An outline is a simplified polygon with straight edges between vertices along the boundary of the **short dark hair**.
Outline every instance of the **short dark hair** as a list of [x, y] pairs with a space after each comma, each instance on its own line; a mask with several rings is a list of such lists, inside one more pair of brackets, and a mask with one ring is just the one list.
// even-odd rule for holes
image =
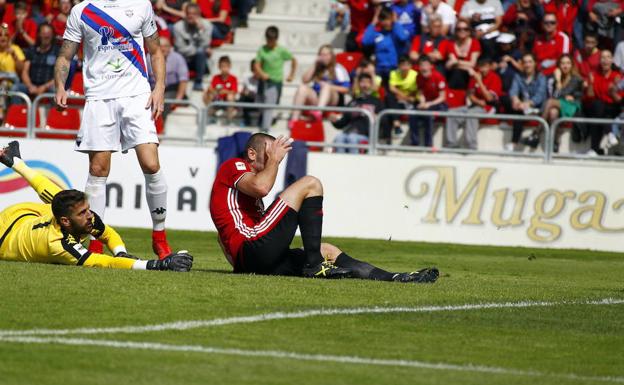
[[411, 61], [409, 57], [405, 55], [401, 55], [398, 60], [398, 64], [407, 63], [411, 63]]
[[59, 221], [61, 217], [67, 217], [71, 214], [71, 210], [76, 204], [81, 203], [87, 200], [87, 196], [84, 192], [73, 189], [71, 190], [64, 190], [56, 194], [52, 200], [51, 205], [52, 211], [55, 218]]
[[386, 7], [382, 8], [379, 14], [378, 18], [380, 21], [390, 19], [394, 17], [393, 15], [393, 11], [389, 8]]
[[277, 26], [272, 25], [268, 27], [267, 27], [265, 31], [265, 38], [268, 39], [277, 40], [279, 37], [279, 30]]
[[231, 65], [231, 60], [229, 56], [225, 55], [223, 56], [221, 56], [218, 61], [218, 65], [220, 65], [224, 63]]
[[187, 2], [187, 4], [185, 10], [186, 11], [190, 11], [188, 10], [195, 9], [201, 11], [201, 10], [200, 6], [196, 3], [191, 2]]
[[360, 73], [357, 78], [358, 82], [363, 81], [361, 80], [367, 79], [371, 81], [371, 82], [373, 81], [373, 77], [368, 73]]
[[19, 1], [15, 3], [14, 7], [14, 11], [18, 11], [19, 10], [24, 11], [28, 11], [28, 6], [25, 1]]
[[477, 66], [481, 66], [483, 65], [490, 64], [494, 61], [492, 57], [488, 55], [483, 55], [479, 57], [477, 61]]
[[256, 151], [259, 152], [263, 145], [266, 139], [271, 141], [276, 140], [274, 136], [264, 133], [255, 133], [250, 137], [245, 146], [244, 155], [246, 158], [248, 150], [252, 148]]
[[591, 38], [595, 38], [593, 39], [598, 40], [598, 33], [589, 31], [585, 33], [584, 38], [584, 39], [589, 37]]
[[428, 56], [424, 55], [421, 55], [418, 60], [418, 64], [421, 64], [427, 62], [431, 64], [433, 64], [433, 62]]

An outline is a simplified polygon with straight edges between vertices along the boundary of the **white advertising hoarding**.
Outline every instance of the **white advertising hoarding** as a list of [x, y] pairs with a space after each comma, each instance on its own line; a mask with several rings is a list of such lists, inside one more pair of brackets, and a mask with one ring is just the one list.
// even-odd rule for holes
[[[624, 169], [601, 164], [585, 165], [552, 165], [516, 160], [482, 161], [467, 157], [448, 159], [437, 157], [378, 157], [312, 153], [308, 160], [308, 173], [321, 179], [325, 188], [324, 235], [331, 236], [513, 246], [571, 248], [624, 251], [622, 236], [624, 232]], [[208, 209], [209, 196], [216, 169], [216, 155], [211, 148], [160, 146], [161, 163], [169, 186], [167, 227], [175, 229], [200, 230], [214, 230]], [[115, 153], [108, 183], [108, 205], [104, 221], [114, 226], [149, 227], [151, 223], [144, 196], [144, 180], [133, 151], [125, 155]], [[30, 165], [56, 180], [60, 185], [83, 190], [88, 170], [87, 156], [73, 151], [73, 142], [25, 140], [21, 142], [23, 156]], [[37, 200], [34, 192], [10, 170], [0, 170], [0, 209], [14, 203]], [[270, 196], [281, 190], [283, 166], [277, 184]]]

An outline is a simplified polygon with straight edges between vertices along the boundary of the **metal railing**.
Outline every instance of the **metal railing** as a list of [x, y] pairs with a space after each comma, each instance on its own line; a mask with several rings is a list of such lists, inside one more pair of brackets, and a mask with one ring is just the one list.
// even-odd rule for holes
[[[45, 101], [51, 101], [50, 105], [53, 109], [54, 94], [49, 93], [39, 95], [33, 100], [31, 109], [30, 110], [30, 121], [33, 123], [29, 126], [28, 137], [31, 138], [35, 137], [37, 133], [52, 133], [62, 135], [76, 135], [79, 131], [71, 129], [58, 129], [50, 130], [43, 127], [36, 127], [35, 120], [39, 107]], [[203, 125], [203, 120], [204, 114], [201, 107], [189, 100], [165, 99], [164, 102], [165, 105], [179, 105], [191, 107], [196, 111], [197, 116], [196, 121], [197, 127], [195, 135], [190, 137], [179, 137], [167, 135], [165, 130], [163, 135], [160, 135], [160, 139], [164, 140], [187, 141], [198, 143], [200, 138], [198, 133]], [[68, 101], [86, 101], [85, 96], [68, 95]], [[83, 108], [82, 104], [75, 107]]]
[[22, 92], [6, 91], [1, 91], [0, 95], [8, 98], [17, 97], [22, 100], [26, 106], [27, 110], [27, 120], [26, 127], [22, 127], [8, 128], [0, 125], [0, 132], [5, 133], [26, 133], [27, 137], [30, 129], [34, 124], [31, 114], [32, 108], [32, 103], [28, 95]]
[[[555, 137], [558, 130], [563, 124], [570, 123], [595, 124], [608, 125], [610, 126], [616, 124], [624, 127], [624, 120], [593, 118], [578, 118], [569, 117], [565, 118], [559, 118], [553, 122], [550, 128], [550, 135], [546, 137], [547, 142], [554, 148]], [[558, 154], [551, 152], [548, 161], [550, 162], [553, 158], [566, 159], [589, 160], [594, 160], [615, 161], [624, 162], [624, 156], [612, 156], [602, 155], [597, 157], [591, 155], [574, 153]]]
[[398, 115], [407, 115], [434, 118], [454, 118], [488, 120], [510, 120], [531, 122], [538, 122], [543, 129], [546, 137], [549, 138], [551, 129], [547, 122], [542, 118], [538, 116], [530, 116], [503, 114], [466, 113], [443, 111], [408, 110], [387, 109], [380, 112], [377, 116], [374, 133], [375, 142], [373, 148], [375, 152], [379, 149], [386, 150], [396, 150], [410, 152], [429, 152], [459, 154], [475, 154], [499, 156], [508, 156], [534, 158], [543, 158], [545, 162], [549, 162], [550, 156], [552, 149], [551, 142], [547, 140], [544, 143], [544, 153], [542, 154], [501, 151], [487, 151], [467, 149], [449, 148], [438, 148], [434, 149], [430, 147], [414, 146], [388, 145], [379, 144], [379, 135], [385, 116]]
[[[374, 155], [374, 137], [375, 117], [371, 112], [363, 108], [345, 107], [332, 107], [284, 105], [257, 103], [225, 102], [212, 102], [204, 109], [205, 121], [207, 121], [207, 115], [211, 108], [225, 108], [229, 107], [238, 108], [244, 108], [260, 110], [309, 111], [344, 112], [360, 113], [367, 117], [369, 121], [369, 144], [345, 144], [329, 142], [314, 142], [306, 141], [306, 145], [310, 147], [323, 147], [353, 149], [361, 149], [368, 150], [370, 155]], [[203, 139], [199, 144], [204, 145]], [[204, 136], [204, 132], [202, 132], [202, 139]]]

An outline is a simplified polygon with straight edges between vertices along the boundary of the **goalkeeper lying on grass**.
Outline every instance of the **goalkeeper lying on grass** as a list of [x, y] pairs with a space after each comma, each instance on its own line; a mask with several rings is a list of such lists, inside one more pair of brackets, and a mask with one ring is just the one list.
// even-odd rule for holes
[[[86, 195], [82, 192], [75, 190], [62, 190], [45, 176], [31, 169], [20, 159], [19, 144], [14, 141], [0, 151], [0, 162], [14, 170], [29, 183], [45, 203], [24, 203], [11, 206], [0, 212], [0, 260], [47, 263], [97, 267], [143, 270], [169, 270], [183, 272], [189, 271], [192, 266], [193, 257], [185, 252], [170, 255], [160, 260], [140, 260], [128, 254], [121, 238], [114, 229], [104, 224], [98, 216], [90, 210]], [[104, 242], [115, 257], [92, 253], [83, 247], [82, 243], [89, 235]]]

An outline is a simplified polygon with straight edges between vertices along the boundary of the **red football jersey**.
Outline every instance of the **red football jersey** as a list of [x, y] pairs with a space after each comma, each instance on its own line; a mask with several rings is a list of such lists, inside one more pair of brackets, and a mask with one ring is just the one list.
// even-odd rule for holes
[[600, 51], [597, 47], [589, 56], [585, 56], [582, 51], [577, 49], [574, 53], [573, 57], [578, 70], [580, 76], [585, 80], [587, 80], [590, 73], [599, 71], [600, 67]]
[[243, 193], [237, 189], [237, 184], [245, 174], [252, 172], [250, 165], [244, 160], [240, 158], [233, 158], [223, 163], [217, 173], [213, 186], [210, 199], [210, 213], [218, 232], [220, 241], [229, 262], [234, 268], [239, 257], [244, 242], [256, 240], [270, 231], [289, 210], [285, 202], [279, 199], [268, 210], [265, 214], [262, 199], [254, 198]]
[[566, 53], [570, 53], [570, 39], [564, 32], [556, 32], [554, 40], [546, 37], [547, 36], [541, 36], [536, 39], [533, 48], [533, 53], [537, 59], [538, 71], [542, 72], [545, 75], [550, 77], [556, 68], [556, 62], [560, 56]]
[[231, 25], [231, 19], [232, 9], [231, 5], [230, 0], [221, 0], [217, 8], [215, 7], [216, 3], [214, 0], [198, 0], [196, 2], [200, 8], [203, 18], [210, 19], [219, 17], [219, 13], [224, 10], [227, 11], [228, 15], [224, 23], [229, 26]]
[[[622, 78], [622, 74], [618, 71], [612, 70], [606, 75], [600, 71], [593, 72], [593, 79], [594, 77], [593, 87], [595, 98], [606, 103], [612, 104], [616, 102], [611, 95], [609, 91], [610, 87], [617, 84]], [[622, 95], [622, 92], [619, 93]]]
[[[498, 74], [494, 71], [490, 71], [482, 80], [486, 88], [490, 93], [494, 94], [495, 99], [498, 99], [502, 94], [502, 82]], [[480, 87], [478, 87], [476, 82], [474, 78], [470, 78], [468, 90], [473, 93], [478, 99], [485, 100], [485, 97]], [[490, 112], [494, 107], [488, 104], [485, 109]]]
[[[230, 74], [224, 79], [221, 74], [216, 74], [218, 75], [213, 76], [211, 83], [211, 88], [219, 92], [219, 94], [223, 90], [238, 92], [238, 87], [237, 78]], [[221, 99], [219, 96], [217, 99]]]
[[445, 77], [437, 71], [433, 70], [430, 77], [426, 78], [420, 74], [418, 74], [417, 81], [417, 85], [418, 89], [424, 96], [426, 101], [432, 101], [438, 98], [441, 92], [445, 90], [447, 86]]

